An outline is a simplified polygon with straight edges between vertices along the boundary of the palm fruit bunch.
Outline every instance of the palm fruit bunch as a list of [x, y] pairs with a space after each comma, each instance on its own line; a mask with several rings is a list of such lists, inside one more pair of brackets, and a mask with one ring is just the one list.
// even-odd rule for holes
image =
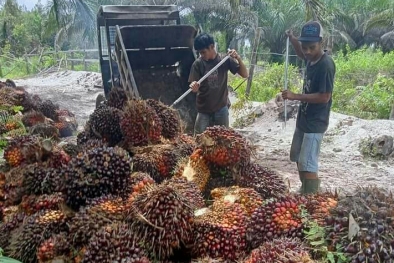
[[5, 206], [11, 206], [18, 205], [22, 201], [22, 197], [26, 194], [24, 187], [23, 188], [24, 174], [25, 172], [35, 166], [33, 165], [28, 165], [24, 166], [21, 166], [13, 168], [5, 173], [5, 183], [4, 187], [5, 201]]
[[71, 143], [68, 143], [61, 145], [61, 149], [69, 156], [71, 157], [75, 157], [81, 150], [79, 146], [77, 144]]
[[168, 106], [157, 100], [152, 99], [148, 99], [147, 98], [146, 103], [154, 109], [159, 117], [161, 121], [162, 127], [162, 136], [167, 139], [173, 139], [179, 136], [181, 132], [181, 122], [180, 117], [178, 111]]
[[11, 233], [21, 225], [24, 220], [26, 215], [24, 213], [20, 212], [14, 212], [13, 214], [3, 218], [2, 224], [0, 224], [0, 247], [4, 249], [8, 248], [10, 239], [11, 237]]
[[197, 185], [200, 191], [204, 191], [207, 183], [208, 183], [210, 176], [210, 170], [205, 160], [202, 155], [202, 149], [197, 149], [191, 154], [189, 158], [184, 158], [179, 161], [175, 170], [174, 175], [186, 178], [188, 181], [193, 182]]
[[276, 198], [283, 196], [287, 192], [287, 188], [283, 179], [283, 178], [278, 175], [274, 172], [256, 163], [251, 163], [243, 168], [240, 175], [237, 179], [237, 184], [242, 187], [249, 187], [254, 189], [261, 195], [263, 199]]
[[19, 206], [22, 211], [27, 215], [31, 215], [42, 210], [56, 210], [61, 209], [65, 201], [62, 193], [53, 193], [55, 194], [48, 195], [46, 194], [37, 196], [35, 195], [26, 195], [22, 198], [22, 202]]
[[57, 115], [60, 117], [75, 117], [75, 114], [66, 109], [58, 109], [60, 110], [56, 110]]
[[251, 254], [241, 263], [271, 263], [275, 262], [298, 263], [314, 263], [314, 261], [309, 257], [307, 249], [305, 248], [300, 240], [296, 238], [279, 238], [265, 243], [260, 246], [252, 251]]
[[0, 223], [3, 218], [3, 211], [5, 199], [5, 192], [6, 178], [4, 173], [0, 172]]
[[73, 132], [74, 130], [70, 123], [67, 123], [69, 122], [59, 120], [59, 121], [54, 124], [54, 128], [55, 126], [58, 131], [60, 136], [60, 137], [64, 138], [65, 137], [69, 137], [73, 135]]
[[147, 173], [158, 183], [162, 181], [171, 177], [174, 170], [179, 159], [183, 157], [181, 155], [178, 151], [172, 144], [162, 144], [160, 145], [155, 145], [140, 147], [134, 147], [130, 150], [133, 152], [133, 170]]
[[103, 147], [90, 149], [80, 153], [62, 170], [62, 175], [65, 179], [65, 187], [66, 203], [72, 208], [78, 208], [82, 205], [85, 205], [86, 200], [104, 195], [113, 194], [117, 195], [127, 187], [130, 176], [132, 160], [127, 152], [121, 148], [117, 147]]
[[35, 161], [40, 161], [40, 155], [41, 147], [40, 142], [38, 137], [29, 135], [23, 135], [14, 138], [8, 142], [7, 146], [4, 150], [4, 158], [9, 166], [13, 167], [17, 167], [23, 163], [27, 164], [37, 162]]
[[63, 149], [57, 146], [55, 146], [49, 154], [45, 157], [46, 166], [52, 168], [60, 168], [65, 166], [70, 162], [71, 158]]
[[336, 207], [338, 202], [338, 194], [336, 193], [326, 192], [322, 192], [320, 193], [310, 194], [305, 196], [306, 200], [307, 198], [306, 208], [308, 212], [312, 219], [316, 221], [319, 225], [324, 226], [325, 224], [325, 219], [329, 216], [331, 215], [330, 210]]
[[32, 135], [37, 135], [44, 138], [50, 138], [56, 140], [61, 136], [57, 127], [51, 124], [45, 123], [39, 123], [35, 125], [30, 127], [29, 129], [29, 133]]
[[190, 203], [187, 198], [180, 194], [178, 190], [166, 185], [154, 185], [149, 190], [138, 195], [134, 198], [133, 203], [128, 212], [128, 219], [132, 221], [132, 230], [143, 243], [146, 250], [151, 252], [154, 258], [161, 260], [166, 259], [173, 255], [175, 250], [180, 248], [182, 244], [190, 242], [192, 233], [193, 211]]
[[227, 188], [225, 187], [213, 189], [211, 192], [211, 196], [216, 200], [222, 200], [240, 204], [244, 212], [249, 216], [259, 207], [263, 204], [263, 200], [259, 194], [255, 190], [251, 188], [241, 188], [237, 186], [233, 186]]
[[53, 168], [49, 168], [38, 164], [34, 164], [26, 168], [23, 174], [23, 180], [22, 184], [24, 193], [28, 195], [34, 195], [51, 194], [63, 191], [65, 186], [65, 178], [62, 173], [60, 169]]
[[82, 263], [95, 263], [99, 262], [106, 263], [120, 262], [149, 263], [148, 255], [140, 244], [140, 240], [136, 237], [127, 224], [121, 223], [115, 223], [101, 228], [90, 240], [83, 257]]
[[246, 215], [239, 204], [227, 202], [228, 201], [218, 200], [209, 208], [203, 208], [195, 212], [193, 251], [193, 257], [204, 257], [208, 256], [214, 258], [221, 258], [231, 262], [238, 259], [246, 249], [246, 238], [245, 231]]
[[6, 109], [9, 108], [8, 112], [9, 110], [10, 112], [11, 107], [16, 106], [18, 106], [19, 100], [18, 102], [17, 94], [16, 94], [14, 89], [9, 87], [5, 87], [0, 89], [0, 105], [4, 108]]
[[[326, 217], [326, 222], [329, 226], [328, 232], [329, 248], [334, 249], [339, 245], [344, 248], [345, 254], [351, 262], [375, 262], [390, 263], [394, 261], [394, 209], [394, 198], [392, 194], [385, 192], [385, 190], [374, 187], [369, 187], [365, 188], [359, 187], [356, 191], [354, 195], [345, 197], [339, 199], [337, 207], [331, 209], [331, 216]], [[359, 232], [355, 234], [351, 241], [348, 239], [350, 215], [352, 216], [360, 228]]]
[[41, 263], [52, 262], [53, 260], [60, 259], [65, 256], [67, 257], [70, 253], [71, 252], [71, 248], [68, 241], [67, 234], [68, 233], [61, 232], [63, 233], [56, 234], [47, 239], [40, 244], [37, 250], [36, 256], [38, 260], [38, 263]]
[[86, 244], [89, 240], [100, 228], [109, 224], [112, 222], [122, 221], [125, 217], [125, 207], [121, 199], [116, 197], [108, 196], [104, 196], [102, 197], [96, 198], [88, 202], [87, 206], [83, 207], [76, 214], [71, 221], [69, 225], [70, 229], [70, 243], [76, 246], [80, 246]]
[[125, 192], [128, 196], [127, 197], [128, 203], [132, 202], [137, 195], [149, 189], [149, 186], [155, 184], [155, 182], [151, 176], [149, 174], [141, 172], [135, 172], [130, 175], [130, 180], [125, 191]]
[[233, 173], [229, 171], [226, 169], [217, 169], [215, 168], [211, 165], [209, 165], [210, 169], [210, 173], [211, 175], [205, 188], [205, 190], [203, 193], [205, 199], [209, 199], [210, 200], [214, 198], [211, 195], [212, 190], [216, 189], [214, 188], [228, 187], [236, 185], [236, 181], [234, 179]]
[[301, 210], [302, 206], [307, 202], [301, 197], [284, 196], [276, 199], [272, 199], [255, 210], [249, 219], [247, 225], [247, 237], [250, 248], [256, 248], [266, 241], [270, 241], [274, 238], [285, 237], [302, 237], [303, 225]]
[[109, 144], [109, 146], [114, 146], [120, 142], [123, 138], [122, 133], [120, 127], [120, 121], [121, 111], [115, 108], [110, 107], [105, 105], [102, 105], [97, 108], [94, 111], [90, 116], [89, 121], [89, 129], [88, 133], [93, 133], [96, 137], [100, 138]]
[[201, 134], [196, 137], [196, 141], [199, 148], [203, 149], [203, 155], [206, 160], [221, 167], [236, 168], [242, 167], [246, 165], [250, 162], [251, 152], [251, 147], [245, 138], [241, 134], [230, 128], [226, 128], [222, 126], [212, 126], [214, 127], [209, 127]]
[[128, 98], [126, 92], [123, 88], [117, 87], [113, 87], [115, 88], [112, 88], [108, 95], [108, 100], [106, 101], [106, 105], [110, 107], [116, 108], [120, 110], [124, 110], [123, 109], [126, 105], [128, 101]]
[[56, 122], [57, 120], [58, 122], [58, 117], [57, 110], [59, 110], [59, 106], [51, 101], [49, 100], [45, 100], [38, 105], [38, 111], [40, 111], [46, 117], [51, 119]]
[[180, 194], [187, 198], [189, 202], [193, 209], [197, 209], [201, 208], [205, 206], [205, 203], [202, 195], [196, 184], [193, 182], [188, 181], [186, 178], [178, 177], [174, 177], [170, 179], [162, 183], [162, 184], [178, 190]]
[[153, 108], [147, 104], [144, 100], [139, 100], [133, 99], [129, 100], [123, 111], [120, 124], [122, 133], [123, 133], [125, 143], [130, 147], [137, 146], [144, 146], [150, 144], [154, 144], [160, 142], [162, 130], [162, 125], [161, 121], [159, 117]]
[[38, 248], [41, 243], [53, 235], [67, 230], [67, 216], [60, 211], [54, 210], [44, 210], [27, 218], [21, 227], [21, 231], [18, 231], [12, 234], [11, 243], [6, 251], [9, 256], [25, 263], [33, 263], [37, 261], [36, 254]]
[[45, 123], [46, 120], [44, 114], [40, 112], [36, 111], [30, 111], [22, 115], [22, 122], [25, 126], [29, 127], [36, 126], [34, 125]]
[[17, 99], [18, 99], [18, 104], [16, 105], [24, 107], [22, 112], [25, 113], [32, 110], [37, 110], [38, 106], [38, 105], [41, 101], [41, 100], [38, 95], [32, 95], [27, 92], [23, 87], [15, 87], [15, 91]]

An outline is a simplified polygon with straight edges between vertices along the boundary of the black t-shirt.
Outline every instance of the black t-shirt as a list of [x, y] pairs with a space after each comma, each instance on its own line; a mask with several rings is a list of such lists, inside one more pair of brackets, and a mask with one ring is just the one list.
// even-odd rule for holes
[[[238, 62], [234, 58], [230, 58], [223, 64], [206, 79], [201, 84], [198, 92], [197, 93], [196, 105], [198, 112], [210, 114], [216, 112], [228, 104], [228, 90], [227, 86], [228, 76], [228, 70], [234, 74], [238, 73], [240, 66]], [[213, 60], [205, 61], [201, 58], [199, 58], [193, 63], [189, 77], [189, 82], [198, 81], [222, 60], [222, 57], [218, 54]]]
[[[332, 93], [336, 68], [333, 59], [325, 53], [318, 62], [312, 65], [308, 60], [304, 81], [303, 90], [303, 94], [322, 93]], [[329, 123], [329, 119], [332, 102], [332, 97], [328, 103], [311, 103], [301, 102], [297, 118], [297, 128], [306, 133], [323, 133], [327, 130]]]

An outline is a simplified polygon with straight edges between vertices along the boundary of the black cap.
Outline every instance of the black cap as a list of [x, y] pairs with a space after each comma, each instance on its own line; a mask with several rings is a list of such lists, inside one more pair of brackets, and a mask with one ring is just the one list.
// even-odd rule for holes
[[323, 34], [323, 29], [320, 23], [316, 21], [312, 21], [307, 23], [302, 27], [301, 36], [297, 39], [301, 42], [319, 42], [322, 40]]

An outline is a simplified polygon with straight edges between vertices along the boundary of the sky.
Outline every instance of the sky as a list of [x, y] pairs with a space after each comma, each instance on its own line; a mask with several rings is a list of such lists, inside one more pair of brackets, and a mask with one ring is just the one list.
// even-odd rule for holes
[[[33, 8], [38, 1], [39, 0], [17, 0], [18, 4], [26, 6], [27, 9], [29, 10]], [[45, 5], [47, 2], [47, 0], [41, 0], [41, 3]]]

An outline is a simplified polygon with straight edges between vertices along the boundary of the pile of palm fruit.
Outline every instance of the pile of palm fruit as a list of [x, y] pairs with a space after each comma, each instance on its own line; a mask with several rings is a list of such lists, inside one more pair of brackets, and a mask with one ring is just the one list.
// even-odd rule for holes
[[[182, 134], [182, 124], [177, 111], [155, 100], [128, 99], [123, 90], [113, 88], [107, 101], [92, 113], [82, 132], [78, 134], [76, 144], [67, 143], [60, 146], [54, 141], [36, 134], [14, 137], [6, 147], [4, 155], [6, 162], [0, 174], [0, 247], [4, 249], [6, 255], [24, 263], [47, 262], [112, 262], [160, 263], [173, 262], [301, 262], [305, 263], [318, 262], [327, 254], [312, 253], [315, 243], [304, 234], [312, 231], [310, 221], [325, 229], [324, 243], [328, 251], [342, 254], [352, 262], [393, 262], [393, 231], [394, 203], [392, 196], [374, 188], [360, 189], [355, 197], [342, 197], [329, 193], [301, 196], [289, 192], [281, 176], [257, 163], [253, 158], [252, 148], [248, 141], [235, 130], [214, 126], [195, 138]], [[346, 238], [349, 214], [353, 214], [362, 229], [351, 241]]]
[[0, 138], [5, 145], [7, 140], [14, 137], [27, 134], [40, 136], [46, 138], [57, 140], [61, 138], [72, 136], [77, 129], [77, 125], [75, 115], [66, 109], [61, 109], [59, 105], [55, 104], [50, 100], [43, 100], [37, 95], [33, 95], [29, 93], [22, 87], [17, 87], [13, 81], [8, 80], [5, 82], [0, 82]]

